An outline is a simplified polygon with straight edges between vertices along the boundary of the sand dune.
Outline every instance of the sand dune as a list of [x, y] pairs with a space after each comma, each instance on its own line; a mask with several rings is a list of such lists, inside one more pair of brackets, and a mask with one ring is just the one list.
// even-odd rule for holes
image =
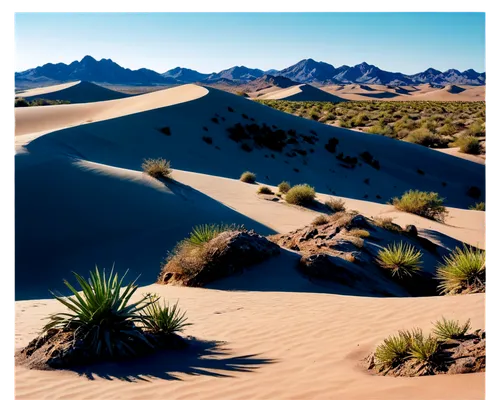
[[259, 97], [259, 99], [277, 100], [300, 101], [318, 101], [341, 102], [346, 100], [336, 95], [326, 93], [319, 89], [307, 84], [302, 84], [288, 88], [276, 90]]
[[68, 101], [71, 103], [86, 103], [113, 100], [129, 97], [131, 95], [111, 90], [90, 82], [79, 82], [66, 85], [60, 85], [44, 88], [37, 93], [38, 88], [26, 92], [17, 94], [17, 97], [22, 97], [29, 101], [37, 99], [58, 100]]
[[82, 81], [74, 81], [76, 82], [71, 82], [57, 85], [47, 86], [21, 91], [15, 94], [15, 98], [21, 97], [25, 98], [27, 97], [31, 97], [43, 95], [52, 93], [64, 90], [73, 86], [78, 85]]
[[[61, 289], [61, 278], [69, 278], [69, 270], [85, 273], [96, 264], [108, 268], [114, 261], [119, 272], [128, 269], [131, 278], [141, 273], [139, 294], [154, 291], [171, 300], [178, 299], [194, 324], [185, 332], [198, 338], [189, 356], [107, 365], [81, 372], [83, 376], [70, 372], [37, 371], [16, 367], [16, 399], [69, 398], [185, 398], [368, 399], [442, 399], [444, 395], [459, 399], [479, 398], [484, 392], [484, 374], [397, 379], [371, 376], [358, 367], [358, 362], [386, 335], [417, 325], [429, 330], [431, 322], [444, 315], [465, 320], [470, 317], [475, 328], [484, 327], [484, 295], [430, 298], [375, 298], [344, 295], [303, 278], [293, 266], [299, 255], [290, 251], [247, 272], [213, 284], [207, 289], [152, 286], [166, 253], [198, 223], [236, 222], [263, 234], [289, 231], [309, 223], [318, 213], [307, 209], [266, 201], [256, 195], [257, 186], [239, 182], [238, 177], [246, 169], [256, 173], [259, 182], [273, 186], [284, 180], [315, 185], [321, 200], [334, 193], [345, 198], [348, 207], [369, 215], [393, 216], [398, 224], [415, 223], [422, 235], [453, 249], [458, 240], [484, 247], [484, 213], [465, 209], [473, 202], [464, 192], [472, 183], [484, 190], [484, 166], [404, 142], [334, 127], [286, 114], [238, 96], [192, 84], [143, 95], [104, 102], [16, 109], [16, 136], [19, 151], [16, 157], [16, 299], [16, 318], [16, 347], [27, 345], [44, 323], [41, 318], [61, 307], [49, 297], [48, 289]], [[237, 123], [251, 123], [248, 119], [309, 135], [313, 129], [319, 139], [317, 144], [301, 143], [308, 155], [285, 156], [291, 146], [281, 153], [258, 148], [248, 153], [228, 138], [227, 128]], [[445, 225], [396, 211], [386, 201], [410, 188], [437, 191], [449, 200], [450, 217]], [[337, 154], [357, 156], [366, 149], [381, 163], [379, 171], [363, 163], [347, 170], [323, 146], [332, 137], [338, 138]], [[141, 173], [142, 159], [161, 156], [172, 161], [174, 182], [160, 182]], [[164, 126], [170, 127], [171, 136], [158, 131]], [[225, 341], [216, 350], [209, 341]], [[208, 146], [201, 137], [210, 136], [214, 143]]]

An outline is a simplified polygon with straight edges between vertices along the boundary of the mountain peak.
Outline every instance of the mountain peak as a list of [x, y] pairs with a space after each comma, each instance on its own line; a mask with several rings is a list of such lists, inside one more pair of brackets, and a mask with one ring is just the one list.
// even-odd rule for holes
[[97, 60], [92, 57], [93, 56], [87, 55], [85, 56], [84, 56], [80, 62], [81, 63], [97, 62]]

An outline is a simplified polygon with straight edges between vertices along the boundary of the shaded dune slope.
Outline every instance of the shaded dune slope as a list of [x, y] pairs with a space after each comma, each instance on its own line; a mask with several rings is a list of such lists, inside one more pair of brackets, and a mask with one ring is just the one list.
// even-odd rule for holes
[[29, 96], [29, 90], [25, 95], [18, 94], [27, 100], [30, 101], [37, 99], [59, 100], [68, 101], [71, 103], [85, 103], [96, 102], [120, 99], [132, 96], [131, 95], [111, 90], [90, 82], [82, 81], [76, 84], [62, 89], [33, 95], [34, 96]]
[[[275, 185], [286, 179], [293, 184], [305, 182], [312, 184], [318, 191], [358, 199], [369, 193], [371, 200], [379, 193], [378, 202], [384, 202], [410, 188], [437, 191], [446, 197], [449, 205], [466, 208], [472, 201], [464, 193], [472, 183], [484, 190], [484, 166], [404, 142], [329, 126], [286, 114], [235, 95], [216, 90], [187, 85], [132, 98], [92, 104], [47, 107], [53, 115], [70, 107], [91, 109], [85, 118], [103, 118], [100, 122], [87, 123], [43, 135], [25, 145], [25, 151], [16, 156], [16, 269], [37, 279], [16, 279], [16, 297], [21, 298], [48, 297], [47, 289], [56, 286], [69, 269], [84, 272], [94, 265], [110, 266], [114, 261], [121, 272], [129, 267], [132, 278], [142, 272], [141, 283], [152, 282], [159, 271], [161, 261], [177, 240], [184, 238], [193, 225], [211, 222], [243, 223], [263, 234], [273, 233], [272, 229], [254, 221], [200, 192], [177, 182], [163, 183], [145, 176], [140, 170], [143, 158], [164, 157], [177, 169], [236, 179], [245, 169], [257, 173], [259, 181]], [[281, 153], [259, 148], [247, 153], [228, 137], [227, 128], [237, 123], [252, 123], [241, 114], [258, 122], [307, 134], [313, 129], [319, 140], [316, 144], [301, 143], [302, 148], [315, 152], [291, 158], [285, 155], [290, 145]], [[367, 150], [381, 163], [381, 170], [376, 170], [364, 163], [352, 169], [342, 168], [334, 155], [325, 150], [324, 145], [332, 137], [338, 138], [337, 154], [356, 156]], [[16, 115], [17, 121], [29, 133], [28, 125], [22, 121], [23, 115]], [[213, 144], [209, 145], [202, 141], [202, 136], [211, 136]], [[167, 125], [172, 135], [162, 134], [159, 129]], [[52, 117], [52, 129], [61, 123]], [[425, 170], [425, 175], [417, 174], [417, 169]], [[369, 176], [370, 186], [362, 183]], [[218, 114], [217, 123], [210, 120]]]
[[299, 101], [316, 101], [339, 102], [343, 102], [347, 100], [326, 92], [320, 89], [314, 87], [307, 84], [303, 84], [301, 85], [293, 86], [289, 88], [274, 91], [259, 97], [261, 99], [276, 100]]

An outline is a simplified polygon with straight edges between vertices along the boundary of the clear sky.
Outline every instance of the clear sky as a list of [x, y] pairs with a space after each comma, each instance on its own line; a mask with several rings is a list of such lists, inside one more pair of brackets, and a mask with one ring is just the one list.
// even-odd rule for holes
[[15, 17], [16, 71], [21, 71], [51, 62], [69, 63], [89, 55], [97, 59], [110, 58], [122, 66], [133, 69], [144, 67], [161, 73], [178, 66], [190, 68], [206, 73], [215, 72], [237, 65], [263, 69], [283, 69], [305, 58], [327, 62], [337, 67], [341, 65], [354, 65], [364, 61], [389, 71], [410, 74], [420, 72], [430, 67], [442, 70], [455, 68], [461, 71], [472, 68], [479, 72], [485, 71], [485, 13], [192, 13], [112, 13], [17, 13]]

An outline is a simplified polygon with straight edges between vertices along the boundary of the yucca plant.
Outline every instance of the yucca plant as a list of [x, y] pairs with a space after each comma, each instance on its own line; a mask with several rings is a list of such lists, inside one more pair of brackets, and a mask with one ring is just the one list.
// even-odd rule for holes
[[68, 312], [57, 313], [50, 316], [50, 322], [43, 327], [44, 332], [54, 328], [73, 331], [75, 336], [84, 340], [94, 356], [105, 356], [135, 354], [132, 344], [138, 341], [147, 345], [152, 346], [136, 324], [141, 324], [145, 318], [139, 312], [149, 305], [145, 298], [129, 304], [130, 300], [137, 289], [135, 283], [137, 279], [130, 283], [121, 291], [121, 287], [126, 273], [120, 278], [112, 269], [107, 277], [105, 269], [100, 271], [96, 265], [95, 272], [90, 271], [90, 278], [87, 282], [81, 275], [73, 273], [81, 289], [81, 294], [66, 280], [62, 281], [73, 294], [70, 298], [56, 293], [50, 292], [58, 301], [68, 308]]
[[145, 297], [150, 300], [148, 305], [144, 308], [142, 312], [145, 318], [144, 318], [143, 323], [145, 328], [152, 333], [172, 334], [178, 332], [182, 332], [186, 326], [192, 325], [187, 322], [186, 313], [181, 311], [178, 307], [178, 302], [172, 306], [170, 306], [163, 301], [163, 307], [159, 303], [159, 296], [150, 294]]
[[407, 331], [399, 331], [398, 335], [390, 336], [383, 341], [376, 349], [374, 354], [376, 363], [388, 367], [395, 367], [403, 363], [409, 355], [409, 351], [411, 339], [411, 334]]
[[429, 365], [435, 362], [436, 355], [438, 351], [439, 347], [438, 340], [430, 335], [424, 336], [421, 329], [417, 328], [412, 331], [409, 349], [409, 357], [417, 360], [421, 363], [425, 365]]
[[448, 320], [443, 317], [442, 320], [435, 322], [433, 332], [439, 340], [444, 341], [451, 339], [463, 339], [469, 330], [470, 328], [470, 320], [469, 318], [465, 324], [460, 324], [459, 320]]
[[227, 231], [231, 231], [242, 230], [243, 228], [242, 226], [222, 224], [205, 224], [201, 225], [193, 226], [192, 231], [187, 239], [186, 239], [188, 243], [192, 245], [199, 246], [213, 239], [221, 233]]
[[456, 294], [464, 292], [469, 293], [485, 292], [485, 251], [465, 245], [463, 248], [456, 248], [449, 256], [443, 258], [443, 263], [437, 268], [436, 277], [440, 282], [438, 288], [442, 294]]
[[421, 269], [421, 261], [422, 253], [411, 245], [401, 242], [398, 244], [391, 244], [379, 251], [377, 261], [382, 268], [386, 269], [395, 277], [402, 279], [407, 277], [411, 277], [418, 273]]

